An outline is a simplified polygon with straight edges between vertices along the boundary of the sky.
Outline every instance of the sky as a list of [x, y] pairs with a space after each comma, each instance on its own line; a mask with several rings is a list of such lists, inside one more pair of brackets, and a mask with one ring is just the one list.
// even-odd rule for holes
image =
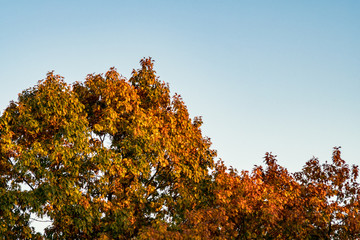
[[155, 0], [105, 1], [37, 1], [8, 1], [0, 0], [0, 108], [1, 114], [11, 100], [16, 100], [18, 93], [37, 84], [38, 80], [45, 78], [47, 72], [52, 70], [64, 77], [66, 82], [84, 81], [87, 74], [105, 72], [114, 65], [122, 75], [129, 78], [132, 70], [139, 68], [139, 60], [150, 55], [155, 61], [155, 69], [161, 80], [169, 83], [172, 94], [177, 93], [183, 97], [191, 116], [202, 116], [204, 123], [202, 129], [204, 136], [210, 137], [219, 157], [229, 166], [242, 170], [250, 170], [256, 165], [261, 165], [266, 151], [278, 156], [278, 162], [292, 172], [300, 171], [306, 161], [315, 156], [322, 162], [331, 159], [332, 147], [341, 146], [343, 157], [349, 164], [360, 164], [360, 74], [360, 1], [334, 1], [330, 0], [306, 1], [269, 1], [231, 0], [213, 1], [207, 0], [161, 1]]
[[[181, 1], [108, 1], [65, 1], [4, 1], [0, 0], [0, 109], [1, 113], [21, 91], [33, 86], [51, 70], [63, 76], [68, 83], [84, 80], [87, 74], [105, 72], [114, 65], [122, 75], [129, 78], [133, 69], [139, 68], [139, 60], [150, 55], [155, 61], [155, 69], [161, 80], [169, 83], [172, 94], [178, 93], [183, 97], [191, 116], [202, 116], [204, 123], [202, 129], [204, 136], [210, 137], [219, 157], [229, 166], [242, 170], [250, 170], [256, 165], [261, 165], [266, 151], [278, 156], [278, 162], [292, 172], [300, 171], [305, 162], [315, 156], [322, 162], [331, 159], [332, 147], [341, 146], [343, 158], [350, 164], [360, 164], [360, 132], [360, 1], [288, 1], [232, 1], [228, 0], [216, 1], [185, 0]], [[41, 224], [34, 225], [41, 230]]]

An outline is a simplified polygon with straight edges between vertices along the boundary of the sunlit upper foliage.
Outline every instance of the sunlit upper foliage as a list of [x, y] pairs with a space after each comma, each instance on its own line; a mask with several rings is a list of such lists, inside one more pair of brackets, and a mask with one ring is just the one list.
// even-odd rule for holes
[[[320, 164], [316, 158], [308, 161], [301, 172], [292, 174], [276, 163], [275, 155], [265, 154], [265, 167], [255, 167], [252, 172], [238, 172], [232, 168], [228, 169], [222, 161], [214, 163], [215, 151], [210, 148], [211, 142], [201, 134], [201, 118], [190, 119], [187, 109], [180, 96], [170, 97], [168, 85], [160, 81], [153, 70], [153, 61], [149, 58], [140, 61], [141, 68], [133, 71], [130, 79], [126, 80], [113, 67], [104, 75], [88, 75], [85, 81], [67, 85], [62, 78], [52, 72], [35, 86], [22, 92], [16, 102], [11, 102], [0, 118], [0, 236], [12, 239], [240, 239], [348, 239], [360, 237], [360, 219], [358, 175], [357, 167], [350, 168], [341, 158], [339, 148], [334, 148], [333, 163]], [[31, 221], [40, 221], [45, 216], [51, 219], [44, 233], [36, 233]]]

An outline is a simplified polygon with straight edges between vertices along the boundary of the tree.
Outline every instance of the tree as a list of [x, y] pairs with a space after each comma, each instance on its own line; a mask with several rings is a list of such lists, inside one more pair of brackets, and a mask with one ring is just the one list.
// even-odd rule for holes
[[308, 225], [310, 233], [316, 239], [360, 239], [360, 207], [360, 190], [358, 180], [358, 166], [349, 167], [341, 157], [340, 147], [335, 147], [333, 152], [332, 163], [328, 163], [320, 164], [316, 157], [307, 162], [302, 171], [294, 175], [302, 187], [301, 198], [304, 199], [304, 208], [303, 213], [311, 224]]
[[[316, 158], [309, 160], [300, 172], [292, 174], [277, 163], [276, 156], [267, 153], [264, 159], [265, 167], [257, 166], [250, 172], [227, 168], [222, 161], [214, 162], [216, 152], [212, 150], [210, 140], [201, 134], [201, 117], [190, 118], [186, 107], [179, 94], [171, 97], [168, 85], [158, 79], [153, 68], [153, 61], [149, 58], [140, 60], [141, 68], [133, 71], [130, 79], [126, 80], [113, 67], [105, 74], [89, 74], [84, 82], [65, 83], [62, 77], [51, 72], [35, 86], [22, 92], [16, 102], [11, 102], [0, 118], [0, 237], [14, 239], [270, 239], [360, 239], [360, 195], [357, 166], [349, 167], [341, 157], [339, 148], [334, 149], [332, 163], [320, 164]], [[51, 224], [42, 235], [30, 226], [32, 221], [38, 221], [46, 215], [51, 219]]]
[[243, 171], [239, 174], [235, 169], [226, 167], [222, 161], [218, 162], [213, 173], [214, 184], [211, 185], [211, 193], [208, 197], [209, 204], [199, 209], [193, 209], [188, 212], [187, 219], [187, 224], [182, 226], [189, 239], [310, 239], [359, 239], [360, 235], [360, 190], [358, 182], [358, 167], [354, 166], [350, 168], [341, 157], [340, 151], [338, 147], [334, 148], [332, 163], [325, 163], [321, 165], [316, 158], [309, 160], [305, 165], [302, 171], [294, 174], [289, 173], [286, 169], [277, 164], [276, 156], [268, 152], [264, 159], [266, 167], [256, 166], [251, 173]]
[[88, 75], [84, 83], [66, 84], [61, 77], [51, 72], [34, 87], [26, 90], [21, 93], [17, 102], [12, 102], [3, 114], [0, 121], [1, 161], [1, 233], [18, 238], [37, 236], [29, 226], [30, 214], [34, 214], [39, 218], [45, 215], [49, 216], [53, 222], [51, 226], [45, 230], [46, 237], [58, 239], [69, 238], [89, 239], [98, 238], [114, 238], [127, 239], [137, 236], [151, 228], [166, 225], [169, 231], [176, 231], [178, 224], [184, 221], [185, 210], [196, 208], [201, 202], [201, 184], [209, 179], [208, 171], [214, 164], [215, 151], [210, 149], [210, 141], [201, 134], [201, 118], [190, 119], [185, 105], [178, 94], [170, 98], [168, 85], [159, 81], [153, 69], [153, 60], [143, 59], [139, 70], [133, 71], [131, 79], [127, 80], [120, 76], [113, 67], [104, 75]]

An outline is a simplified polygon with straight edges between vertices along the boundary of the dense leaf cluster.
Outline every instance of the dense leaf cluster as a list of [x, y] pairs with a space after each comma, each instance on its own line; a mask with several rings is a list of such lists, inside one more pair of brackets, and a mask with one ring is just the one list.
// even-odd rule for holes
[[[350, 167], [341, 159], [339, 147], [334, 149], [332, 163], [320, 164], [316, 158], [307, 162], [301, 172], [292, 174], [277, 164], [275, 156], [267, 153], [265, 157], [265, 167], [256, 166], [251, 172], [227, 169], [222, 161], [214, 162], [216, 152], [210, 148], [210, 140], [202, 136], [200, 127], [202, 123], [201, 118], [190, 119], [186, 106], [178, 95], [170, 97], [168, 85], [160, 81], [154, 72], [152, 59], [142, 59], [140, 69], [134, 70], [130, 79], [126, 80], [113, 67], [104, 75], [89, 74], [83, 83], [66, 84], [61, 77], [51, 72], [35, 86], [22, 92], [16, 102], [11, 102], [0, 118], [0, 238], [13, 239], [220, 239], [360, 239], [360, 203], [357, 166]], [[44, 233], [36, 233], [31, 221], [40, 221], [44, 217], [51, 218], [51, 223]]]

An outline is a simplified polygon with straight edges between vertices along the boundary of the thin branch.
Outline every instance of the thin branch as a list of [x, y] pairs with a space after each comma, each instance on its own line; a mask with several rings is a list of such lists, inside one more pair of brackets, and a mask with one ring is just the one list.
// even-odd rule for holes
[[21, 177], [23, 181], [25, 181], [26, 184], [34, 191], [35, 190], [28, 182], [22, 175]]
[[41, 220], [30, 217], [30, 219], [38, 222], [43, 222], [46, 223], [44, 222], [50, 223], [54, 222], [50, 220]]
[[[35, 190], [24, 177], [25, 176], [21, 176], [20, 174], [15, 173], [16, 176], [17, 174], [19, 178], [20, 177], [33, 191]], [[12, 163], [11, 159], [9, 158], [7, 159], [8, 161], [12, 166], [13, 169], [15, 164], [16, 163]]]
[[159, 171], [160, 167], [160, 163], [159, 161], [155, 172], [151, 178], [150, 178], [146, 184], [146, 187], [150, 185], [156, 176]]

